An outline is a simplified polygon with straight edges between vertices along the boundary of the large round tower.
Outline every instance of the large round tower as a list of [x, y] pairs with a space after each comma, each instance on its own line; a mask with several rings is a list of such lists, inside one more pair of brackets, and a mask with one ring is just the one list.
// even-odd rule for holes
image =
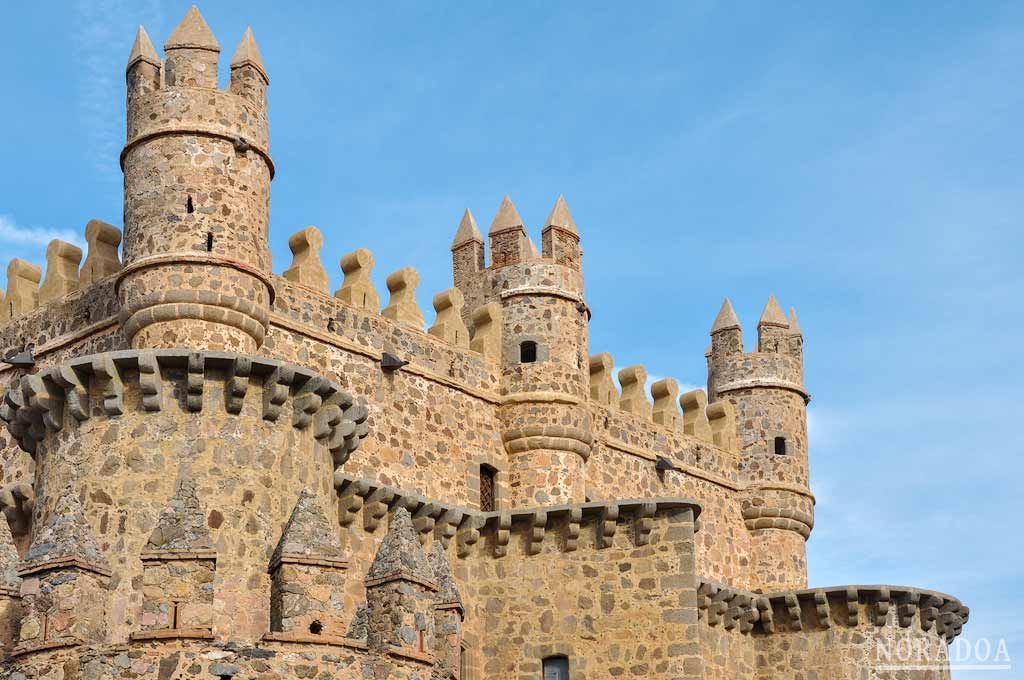
[[742, 513], [753, 543], [754, 567], [765, 591], [804, 587], [807, 581], [806, 542], [813, 525], [813, 497], [809, 489], [806, 407], [810, 397], [804, 389], [802, 337], [794, 312], [788, 320], [773, 296], [769, 299], [758, 325], [758, 346], [756, 352], [744, 353], [740, 323], [729, 301], [725, 301], [711, 331], [712, 346], [709, 358], [708, 392], [712, 401], [727, 400], [735, 407], [738, 434], [740, 438], [742, 474], [750, 484], [742, 502]]
[[127, 142], [120, 159], [124, 172], [124, 270], [118, 284], [124, 330], [135, 348], [187, 347], [252, 352], [263, 343], [273, 294], [268, 236], [270, 184], [274, 170], [270, 157], [266, 103], [267, 75], [251, 31], [246, 32], [231, 62], [231, 84], [226, 92], [217, 88], [219, 44], [194, 6], [165, 43], [165, 61], [161, 62], [147, 36], [140, 30], [127, 67], [128, 101]]

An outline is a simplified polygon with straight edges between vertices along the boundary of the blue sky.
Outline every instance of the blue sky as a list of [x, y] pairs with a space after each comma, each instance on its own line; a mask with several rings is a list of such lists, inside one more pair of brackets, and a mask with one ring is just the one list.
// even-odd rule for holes
[[[276, 272], [288, 267], [287, 236], [310, 223], [325, 232], [324, 260], [338, 285], [340, 255], [365, 246], [376, 254], [378, 289], [389, 271], [411, 264], [421, 272], [420, 306], [450, 284], [449, 245], [463, 208], [472, 208], [484, 232], [507, 191], [535, 236], [559, 193], [565, 194], [582, 234], [592, 323], [592, 351], [610, 351], [619, 366], [642, 362], [652, 374], [702, 384], [707, 332], [724, 295], [732, 297], [752, 343], [757, 318], [769, 292], [797, 308], [805, 334], [817, 527], [808, 545], [813, 585], [884, 582], [930, 587], [957, 595], [973, 608], [967, 637], [1005, 638], [1016, 667], [1024, 665], [1022, 541], [1018, 515], [1024, 448], [1019, 418], [1024, 240], [1019, 222], [1024, 175], [1020, 126], [1024, 93], [1024, 4], [1008, 2], [828, 3], [649, 3], [628, 12], [622, 3], [287, 3], [248, 0], [201, 5], [228, 58], [246, 26], [252, 24], [271, 78], [272, 151], [279, 171], [273, 188], [272, 235]], [[0, 79], [6, 91], [0, 111], [0, 235], [7, 255], [39, 260], [53, 236], [78, 239], [90, 217], [121, 224], [119, 153], [124, 133], [123, 68], [137, 24], [144, 23], [158, 47], [188, 7], [180, 2], [103, 0], [88, 2], [9, 4], [0, 33]]]

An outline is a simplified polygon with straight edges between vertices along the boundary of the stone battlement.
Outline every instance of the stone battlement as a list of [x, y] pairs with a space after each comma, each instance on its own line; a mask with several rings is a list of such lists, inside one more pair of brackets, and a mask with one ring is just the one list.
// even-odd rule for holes
[[251, 28], [246, 30], [230, 62], [230, 84], [218, 87], [220, 45], [195, 6], [168, 37], [161, 56], [140, 27], [126, 65], [127, 122], [124, 151], [124, 230], [95, 219], [85, 227], [86, 249], [58, 240], [46, 247], [46, 269], [19, 259], [9, 262], [0, 310], [0, 431], [0, 634], [1, 678], [317, 677], [470, 680], [513, 677], [699, 679], [785, 677], [796, 667], [829, 679], [860, 680], [859, 668], [880, 668], [875, 642], [911, 644], [940, 659], [969, 616], [958, 600], [932, 591], [885, 586], [808, 588], [805, 546], [815, 522], [809, 470], [802, 330], [771, 296], [759, 321], [756, 351], [744, 351], [741, 324], [727, 299], [711, 327], [706, 388], [682, 392], [675, 378], [650, 381], [643, 365], [616, 367], [610, 354], [591, 352], [581, 230], [560, 195], [534, 244], [511, 198], [505, 195], [485, 237], [467, 208], [451, 242], [453, 287], [421, 292], [418, 272], [408, 265], [375, 280], [373, 253], [353, 242], [338, 264], [343, 278], [337, 290], [321, 257], [325, 233], [309, 225], [288, 237], [292, 260], [279, 276], [270, 268], [270, 187], [275, 173], [266, 100], [270, 79]]

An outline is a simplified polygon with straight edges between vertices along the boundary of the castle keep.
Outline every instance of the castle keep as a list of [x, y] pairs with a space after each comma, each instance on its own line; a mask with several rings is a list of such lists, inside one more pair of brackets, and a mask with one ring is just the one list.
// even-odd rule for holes
[[232, 56], [229, 86], [218, 88], [219, 43], [194, 7], [166, 41], [162, 58], [140, 28], [127, 63], [127, 138], [120, 160], [124, 175], [124, 230], [94, 220], [85, 227], [86, 250], [55, 240], [46, 251], [46, 272], [22, 259], [10, 262], [0, 302], [3, 402], [0, 550], [0, 677], [14, 680], [375, 678], [484, 680], [949, 678], [945, 651], [969, 614], [956, 598], [919, 588], [881, 585], [808, 586], [805, 543], [814, 525], [814, 498], [809, 483], [802, 330], [771, 297], [757, 326], [757, 347], [745, 348], [740, 321], [726, 300], [710, 330], [707, 389], [685, 392], [671, 378], [649, 384], [643, 366], [620, 367], [590, 346], [580, 230], [560, 197], [542, 228], [539, 253], [510, 198], [504, 198], [485, 238], [467, 209], [451, 245], [455, 286], [429, 297], [411, 267], [387, 275], [387, 291], [374, 290], [371, 252], [357, 248], [340, 260], [344, 283], [334, 292], [319, 256], [323, 235], [311, 226], [288, 239], [294, 259], [281, 276], [273, 274], [268, 246], [270, 188], [274, 173], [267, 114], [268, 71], [250, 30]]

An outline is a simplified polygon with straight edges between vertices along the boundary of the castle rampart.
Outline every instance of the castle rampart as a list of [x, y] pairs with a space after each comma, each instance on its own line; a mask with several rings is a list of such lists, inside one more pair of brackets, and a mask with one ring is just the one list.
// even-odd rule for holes
[[809, 487], [802, 330], [771, 297], [759, 322], [757, 352], [744, 352], [740, 322], [727, 300], [711, 330], [707, 389], [681, 393], [676, 379], [649, 382], [644, 366], [616, 367], [610, 354], [591, 354], [579, 231], [562, 196], [544, 223], [538, 252], [510, 198], [504, 197], [485, 240], [467, 209], [452, 244], [454, 288], [423, 292], [411, 266], [388, 274], [385, 291], [375, 289], [370, 251], [353, 249], [339, 264], [345, 281], [331, 294], [320, 229], [308, 226], [288, 239], [293, 259], [280, 277], [271, 272], [268, 244], [271, 162], [265, 104], [269, 78], [250, 30], [235, 51], [227, 90], [216, 87], [219, 45], [194, 7], [166, 44], [163, 60], [140, 29], [127, 66], [128, 140], [121, 160], [125, 175], [124, 265], [118, 256], [119, 229], [94, 219], [86, 228], [87, 252], [60, 241], [47, 248], [47, 269], [13, 260], [0, 308], [0, 376], [3, 385], [0, 502], [10, 533], [0, 532], [0, 642], [9, 656], [0, 677], [166, 678], [180, 672], [217, 677], [254, 677], [531, 678], [564, 666], [573, 678], [768, 678], [798, 667], [825, 677], [880, 677], [876, 641], [919, 645], [939, 658], [968, 613], [954, 598], [918, 589], [878, 586], [807, 589], [806, 542], [814, 527], [814, 497]]

